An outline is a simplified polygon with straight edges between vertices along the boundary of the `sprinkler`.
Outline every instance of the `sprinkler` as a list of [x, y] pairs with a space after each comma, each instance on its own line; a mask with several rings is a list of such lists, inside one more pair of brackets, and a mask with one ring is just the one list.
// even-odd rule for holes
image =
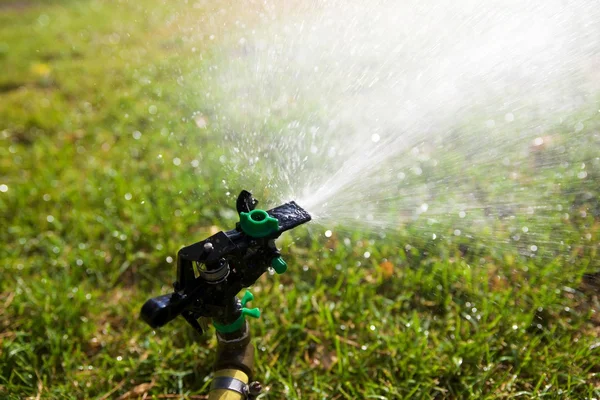
[[280, 275], [287, 270], [287, 266], [274, 242], [281, 234], [311, 220], [311, 216], [293, 201], [266, 211], [255, 208], [258, 202], [250, 192], [243, 190], [238, 197], [236, 207], [240, 219], [233, 230], [218, 233], [206, 239], [181, 249], [177, 256], [177, 280], [172, 293], [149, 299], [141, 309], [141, 318], [153, 328], [162, 327], [180, 315], [199, 333], [203, 335], [211, 321], [215, 328], [219, 345], [215, 368], [215, 377], [212, 383], [209, 399], [251, 399], [260, 392], [260, 383], [251, 382], [254, 354], [246, 317], [260, 318], [259, 308], [245, 308], [254, 297], [248, 290], [240, 301], [236, 296], [241, 290], [254, 284], [259, 277], [271, 267]]

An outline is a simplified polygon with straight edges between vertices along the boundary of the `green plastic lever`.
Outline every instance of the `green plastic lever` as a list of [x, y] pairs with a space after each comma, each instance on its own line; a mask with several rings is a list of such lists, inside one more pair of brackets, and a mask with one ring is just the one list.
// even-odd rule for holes
[[257, 319], [261, 317], [260, 316], [261, 314], [259, 309], [257, 308], [247, 309], [249, 308], [242, 308], [242, 315], [252, 317]]
[[247, 316], [259, 319], [261, 314], [259, 309], [258, 308], [254, 308], [250, 309], [245, 307], [245, 306], [248, 302], [253, 300], [254, 298], [253, 294], [248, 290], [247, 290], [244, 295], [241, 301], [243, 307], [241, 311], [243, 316]]
[[241, 301], [242, 307], [241, 314], [237, 320], [232, 323], [228, 325], [221, 325], [213, 322], [213, 324], [218, 332], [225, 333], [230, 333], [235, 332], [241, 329], [244, 325], [246, 316], [254, 318], [260, 318], [261, 314], [259, 308], [253, 308], [251, 309], [244, 307], [246, 304], [254, 299], [254, 297], [251, 292], [247, 290], [244, 295]]
[[244, 295], [241, 301], [242, 305], [242, 306], [246, 307], [245, 306], [248, 302], [253, 300], [254, 298], [253, 294], [248, 290], [247, 290]]

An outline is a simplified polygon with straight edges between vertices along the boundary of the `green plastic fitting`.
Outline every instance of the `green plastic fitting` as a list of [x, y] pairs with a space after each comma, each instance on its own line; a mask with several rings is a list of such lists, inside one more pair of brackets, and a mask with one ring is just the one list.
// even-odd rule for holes
[[245, 212], [240, 213], [240, 223], [242, 231], [248, 235], [255, 238], [260, 238], [265, 237], [277, 232], [279, 229], [279, 221], [275, 218], [271, 217], [265, 210], [256, 209], [247, 213]]
[[271, 262], [271, 266], [273, 267], [277, 274], [283, 274], [287, 269], [287, 264], [283, 259], [282, 257], [276, 257], [278, 258], [273, 258]]

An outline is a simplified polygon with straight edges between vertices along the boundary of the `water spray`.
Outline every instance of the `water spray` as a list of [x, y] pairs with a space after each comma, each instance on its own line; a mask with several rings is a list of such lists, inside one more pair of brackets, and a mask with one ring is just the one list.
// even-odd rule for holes
[[[227, 36], [229, 45], [219, 49], [219, 60], [197, 91], [210, 90], [211, 105], [202, 105], [214, 131], [222, 132], [223, 164], [231, 176], [248, 177], [250, 164], [256, 173], [251, 179], [278, 199], [294, 198], [327, 228], [361, 225], [363, 232], [377, 233], [413, 223], [429, 237], [433, 232], [428, 220], [442, 220], [463, 212], [477, 221], [469, 226], [489, 227], [495, 222], [480, 210], [490, 210], [494, 218], [513, 208], [515, 217], [528, 218], [529, 206], [541, 210], [548, 202], [541, 187], [526, 191], [515, 176], [542, 174], [533, 168], [518, 170], [533, 158], [546, 158], [546, 165], [561, 169], [563, 161], [574, 165], [591, 162], [567, 152], [577, 146], [585, 150], [600, 106], [600, 8], [591, 0], [474, 1], [362, 0], [274, 3], [265, 6], [265, 23], [258, 27], [240, 18], [240, 29], [224, 29], [215, 33]], [[477, 196], [480, 174], [485, 169], [485, 181], [502, 190]], [[537, 155], [529, 155], [529, 146], [548, 136], [545, 147], [536, 146]], [[461, 229], [475, 236], [476, 229]]]
[[236, 207], [240, 220], [233, 230], [218, 233], [206, 239], [181, 249], [177, 257], [177, 280], [172, 293], [149, 299], [141, 309], [141, 318], [153, 328], [162, 327], [180, 315], [199, 333], [203, 335], [211, 321], [216, 330], [218, 342], [218, 354], [214, 368], [216, 372], [211, 386], [210, 399], [252, 399], [261, 392], [260, 383], [252, 382], [254, 351], [252, 346], [246, 317], [260, 318], [259, 308], [245, 308], [254, 297], [248, 290], [240, 301], [236, 296], [242, 289], [250, 286], [271, 267], [280, 275], [287, 270], [287, 265], [274, 242], [282, 233], [310, 221], [311, 217], [305, 210], [292, 201], [266, 211], [255, 208], [258, 202], [250, 192], [243, 190], [238, 197]]

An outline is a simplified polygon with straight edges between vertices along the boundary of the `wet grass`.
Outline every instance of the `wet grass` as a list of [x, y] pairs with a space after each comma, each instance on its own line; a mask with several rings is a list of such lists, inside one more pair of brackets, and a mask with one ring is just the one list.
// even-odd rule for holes
[[[201, 84], [212, 59], [229, 38], [209, 39], [213, 28], [240, 18], [230, 4], [147, 1], [141, 4], [122, 1], [40, 2], [11, 2], [0, 8], [0, 185], [0, 260], [0, 398], [201, 398], [206, 393], [216, 344], [211, 336], [199, 337], [180, 321], [154, 333], [138, 319], [139, 308], [148, 297], [168, 290], [174, 275], [173, 258], [180, 246], [202, 239], [231, 218], [232, 199], [225, 194], [222, 181], [238, 180], [222, 167], [219, 133], [210, 126], [210, 110], [214, 109]], [[291, 268], [284, 276], [263, 276], [253, 290], [264, 315], [252, 324], [257, 352], [257, 376], [268, 389], [265, 399], [525, 398], [600, 398], [600, 330], [598, 269], [600, 166], [596, 157], [598, 125], [587, 124], [588, 147], [578, 157], [587, 162], [587, 180], [565, 172], [563, 183], [548, 193], [568, 209], [547, 211], [542, 222], [498, 218], [493, 233], [482, 232], [480, 237], [454, 236], [454, 229], [468, 229], [469, 222], [450, 215], [436, 223], [437, 241], [416, 221], [384, 236], [339, 230], [327, 239], [318, 225], [283, 239], [282, 247]], [[524, 223], [530, 228], [517, 245], [510, 241], [511, 228]], [[553, 243], [533, 258], [528, 243]], [[193, 118], [198, 111], [208, 116], [208, 127], [200, 128]], [[549, 183], [557, 171], [544, 170]], [[476, 179], [481, 171], [468, 172]]]

